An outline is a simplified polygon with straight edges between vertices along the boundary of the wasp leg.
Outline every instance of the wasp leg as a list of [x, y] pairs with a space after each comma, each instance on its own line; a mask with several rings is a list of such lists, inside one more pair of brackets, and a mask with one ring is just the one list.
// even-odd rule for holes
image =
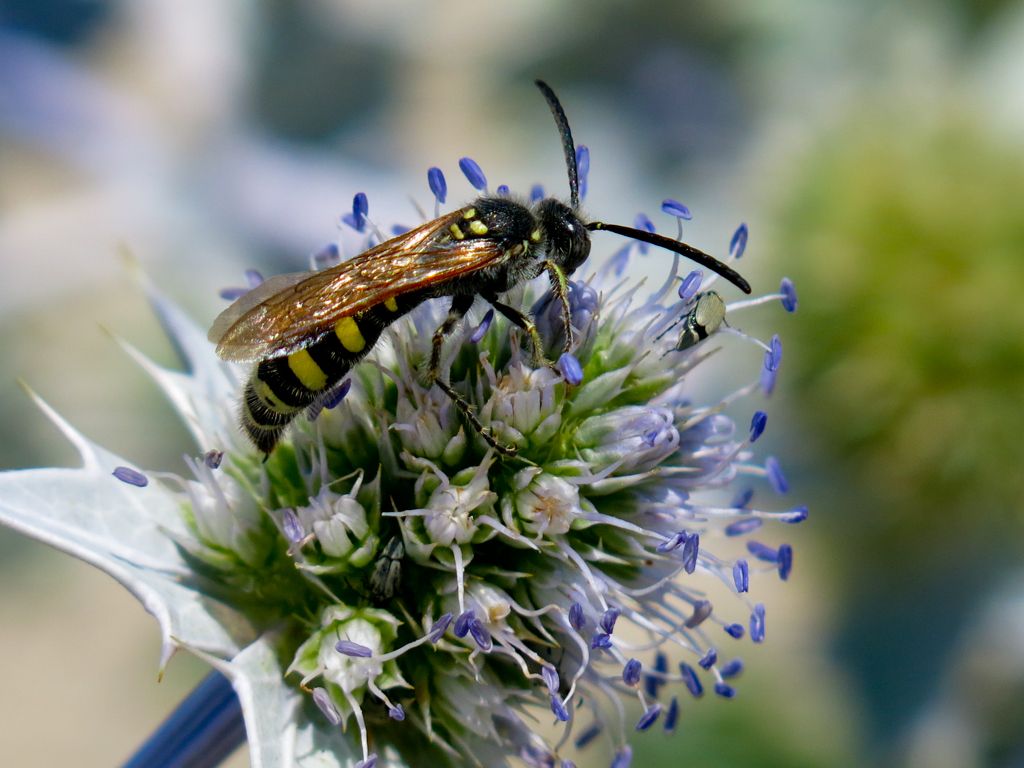
[[532, 318], [519, 310], [498, 300], [492, 295], [484, 294], [484, 298], [499, 312], [511, 322], [525, 332], [530, 340], [532, 355], [532, 363], [535, 368], [544, 365], [551, 365], [544, 359], [543, 350], [543, 342]]
[[542, 265], [549, 275], [552, 289], [562, 305], [562, 313], [565, 335], [564, 352], [568, 353], [572, 350], [573, 342], [573, 335], [571, 323], [571, 310], [568, 298], [569, 291], [568, 278], [563, 269], [559, 265], [547, 259]]
[[503, 455], [512, 456], [517, 452], [516, 447], [499, 442], [493, 435], [490, 429], [483, 425], [473, 411], [471, 404], [447, 382], [440, 377], [441, 356], [445, 339], [450, 335], [472, 306], [475, 297], [471, 295], [459, 295], [454, 298], [447, 317], [433, 334], [431, 355], [427, 375], [428, 385], [437, 385], [451, 400], [471, 425], [489, 445]]

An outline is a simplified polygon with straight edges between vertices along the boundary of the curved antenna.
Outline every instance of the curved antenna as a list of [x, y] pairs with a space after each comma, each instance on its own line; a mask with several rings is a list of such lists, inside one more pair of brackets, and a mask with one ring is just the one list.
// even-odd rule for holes
[[543, 80], [536, 80], [535, 83], [544, 96], [555, 119], [562, 141], [569, 180], [571, 206], [575, 211], [579, 206], [579, 180], [575, 146], [566, 115], [557, 97], [551, 88]]
[[711, 256], [685, 243], [657, 234], [620, 225], [603, 223], [595, 221], [585, 225], [587, 229], [593, 231], [603, 230], [618, 234], [672, 251], [716, 273], [737, 287], [745, 293], [750, 294], [751, 288], [748, 282], [737, 272], [727, 265]]

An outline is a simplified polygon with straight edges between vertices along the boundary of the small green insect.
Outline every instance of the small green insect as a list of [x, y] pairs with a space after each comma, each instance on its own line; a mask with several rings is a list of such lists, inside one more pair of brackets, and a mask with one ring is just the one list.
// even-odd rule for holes
[[671, 325], [658, 337], [659, 339], [681, 323], [683, 326], [674, 350], [685, 350], [693, 347], [718, 330], [725, 323], [726, 309], [725, 303], [717, 292], [708, 290], [695, 295], [687, 312]]
[[368, 579], [370, 594], [375, 603], [381, 603], [388, 600], [396, 594], [401, 584], [401, 562], [405, 553], [403, 542], [400, 537], [393, 537], [387, 543], [374, 564]]

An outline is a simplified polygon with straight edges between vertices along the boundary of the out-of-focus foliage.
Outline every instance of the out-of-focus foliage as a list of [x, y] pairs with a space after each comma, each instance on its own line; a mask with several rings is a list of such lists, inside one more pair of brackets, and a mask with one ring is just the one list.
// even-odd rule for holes
[[1024, 156], [986, 136], [969, 115], [910, 115], [894, 107], [858, 109], [857, 116], [823, 138], [807, 157], [779, 220], [779, 242], [801, 291], [803, 322], [793, 325], [793, 393], [804, 428], [829, 455], [837, 476], [849, 480], [858, 493], [831, 494], [830, 505], [857, 504], [856, 515], [841, 517], [858, 543], [852, 550], [889, 561], [893, 568], [913, 561], [939, 546], [954, 546], [965, 537], [988, 539], [987, 530], [1018, 530], [1023, 523], [1024, 473], [1020, 471], [1024, 384], [1024, 222], [1019, 205], [1024, 188]]
[[802, 318], [786, 336], [789, 379], [781, 392], [791, 405], [793, 425], [805, 437], [793, 447], [804, 454], [801, 482], [809, 484], [815, 508], [825, 509], [814, 531], [830, 554], [831, 595], [838, 612], [832, 646], [849, 680], [859, 689], [873, 743], [895, 749], [921, 707], [938, 693], [938, 674], [958, 652], [958, 638], [970, 628], [978, 598], [1020, 550], [1024, 475], [1021, 471], [1024, 380], [1024, 218], [1020, 214], [1024, 156], [992, 136], [964, 109], [908, 111], [899, 105], [868, 102], [821, 136], [793, 166], [789, 189], [778, 211], [776, 247], [800, 289]]

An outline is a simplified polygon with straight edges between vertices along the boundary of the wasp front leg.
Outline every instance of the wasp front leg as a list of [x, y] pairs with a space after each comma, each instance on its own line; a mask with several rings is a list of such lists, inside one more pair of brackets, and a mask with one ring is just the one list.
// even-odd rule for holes
[[471, 425], [491, 447], [506, 456], [513, 456], [517, 451], [517, 447], [499, 442], [493, 435], [490, 429], [484, 426], [474, 412], [470, 403], [446, 381], [441, 378], [441, 359], [444, 342], [466, 315], [471, 307], [475, 297], [471, 295], [459, 295], [454, 298], [446, 318], [433, 334], [431, 355], [427, 375], [427, 385], [437, 385], [451, 400]]
[[552, 291], [561, 303], [563, 323], [565, 331], [564, 350], [565, 354], [571, 352], [573, 345], [573, 334], [571, 322], [571, 308], [569, 302], [569, 284], [568, 277], [563, 269], [557, 264], [550, 260], [542, 262], [543, 269], [549, 273]]
[[535, 323], [530, 316], [515, 308], [500, 301], [492, 294], [484, 294], [484, 298], [499, 312], [511, 322], [525, 332], [530, 341], [532, 357], [532, 366], [537, 367], [551, 364], [544, 359], [543, 349], [543, 342]]

